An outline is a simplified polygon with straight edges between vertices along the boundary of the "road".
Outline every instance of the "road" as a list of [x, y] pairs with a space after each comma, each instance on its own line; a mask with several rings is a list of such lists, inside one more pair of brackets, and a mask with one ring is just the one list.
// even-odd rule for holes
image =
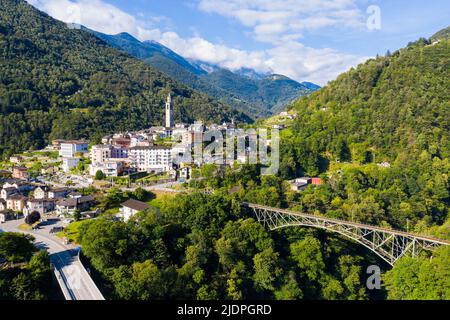
[[104, 300], [103, 296], [86, 270], [79, 259], [77, 249], [73, 246], [63, 244], [60, 240], [49, 233], [50, 229], [58, 224], [56, 222], [48, 223], [39, 230], [31, 231], [25, 231], [18, 229], [19, 225], [25, 222], [22, 220], [10, 221], [0, 225], [1, 231], [10, 232], [17, 232], [34, 235], [36, 245], [40, 248], [45, 249], [49, 252], [51, 262], [54, 267], [54, 271], [59, 284], [66, 300]]

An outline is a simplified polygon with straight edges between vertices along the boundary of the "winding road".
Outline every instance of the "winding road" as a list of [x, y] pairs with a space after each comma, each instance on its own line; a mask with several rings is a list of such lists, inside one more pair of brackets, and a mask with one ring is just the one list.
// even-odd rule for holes
[[23, 219], [6, 222], [0, 225], [0, 231], [9, 232], [17, 232], [32, 235], [35, 239], [35, 245], [42, 249], [46, 249], [49, 253], [51, 262], [54, 268], [55, 275], [66, 300], [105, 300], [103, 296], [81, 262], [78, 255], [78, 251], [73, 245], [65, 245], [60, 240], [49, 233], [50, 229], [56, 224], [45, 224], [40, 230], [26, 231], [19, 229], [19, 226], [24, 223]]

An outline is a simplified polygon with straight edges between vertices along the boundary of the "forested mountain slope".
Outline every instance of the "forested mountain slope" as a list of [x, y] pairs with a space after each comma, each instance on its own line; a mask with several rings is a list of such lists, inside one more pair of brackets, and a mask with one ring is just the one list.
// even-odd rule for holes
[[23, 149], [40, 148], [52, 138], [94, 138], [111, 131], [138, 129], [162, 123], [164, 100], [170, 90], [173, 94], [176, 120], [190, 121], [197, 119], [220, 121], [226, 120], [249, 121], [249, 118], [206, 96], [188, 88], [139, 60], [118, 51], [84, 30], [71, 29], [66, 25], [37, 10], [22, 0], [0, 0], [0, 155], [6, 156]]
[[450, 42], [447, 37], [448, 31], [443, 30], [429, 40], [421, 39], [392, 54], [370, 60], [342, 75], [335, 81], [307, 98], [301, 99], [292, 106], [299, 115], [292, 129], [285, 132], [282, 142], [282, 155], [281, 172], [284, 177], [289, 178], [304, 174], [315, 175], [326, 171], [329, 179], [326, 190], [317, 190], [311, 194], [303, 194], [300, 201], [306, 211], [316, 211], [340, 217], [423, 232], [431, 232], [446, 238], [450, 237], [448, 226], [439, 227], [449, 218], [450, 134]]

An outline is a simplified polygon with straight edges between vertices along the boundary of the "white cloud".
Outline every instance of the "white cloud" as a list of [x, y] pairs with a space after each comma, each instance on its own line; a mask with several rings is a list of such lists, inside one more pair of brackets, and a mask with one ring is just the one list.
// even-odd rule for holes
[[77, 23], [97, 31], [109, 34], [115, 34], [123, 32], [127, 32], [142, 40], [154, 38], [159, 38], [161, 31], [157, 28], [151, 28], [152, 24], [161, 20], [164, 17], [156, 17], [148, 21], [140, 20], [114, 6], [99, 0], [80, 0], [76, 1], [62, 0], [28, 0], [29, 3], [53, 17], [59, 20], [69, 23]]
[[[231, 48], [223, 44], [216, 44], [204, 39], [198, 34], [189, 38], [183, 38], [173, 31], [163, 31], [154, 25], [161, 17], [156, 17], [147, 21], [133, 16], [101, 0], [81, 0], [77, 1], [61, 0], [28, 0], [28, 2], [57, 19], [65, 22], [78, 23], [94, 30], [109, 34], [127, 32], [141, 40], [152, 40], [160, 42], [186, 58], [207, 62], [232, 70], [237, 70], [244, 67], [254, 69], [260, 72], [271, 72], [286, 75], [298, 81], [309, 81], [323, 85], [351, 67], [365, 59], [331, 49], [317, 49], [305, 46], [296, 41], [302, 36], [302, 32], [308, 28], [318, 28], [336, 23], [336, 19], [348, 18], [345, 24], [357, 26], [358, 15], [351, 8], [354, 0], [337, 0], [333, 1], [313, 0], [306, 1], [302, 0], [201, 0], [201, 10], [217, 12], [235, 17], [241, 21], [245, 26], [253, 28], [256, 40], [276, 43], [271, 49], [254, 51]], [[303, 19], [295, 19], [298, 15], [298, 10], [286, 10], [290, 2], [294, 7], [301, 4], [305, 12], [318, 12]], [[288, 24], [282, 23], [283, 19], [288, 20]]]
[[277, 45], [284, 43], [286, 37], [291, 39], [296, 38], [300, 38], [305, 31], [318, 29], [326, 27], [343, 27], [360, 28], [364, 27], [364, 15], [356, 4], [356, 0], [199, 0], [198, 5], [199, 9], [209, 13], [215, 13], [226, 17], [230, 17], [236, 19], [245, 26], [251, 28], [255, 39], [259, 41], [271, 43]]
[[355, 66], [367, 59], [354, 56], [349, 54], [341, 53], [331, 49], [316, 49], [305, 46], [297, 42], [290, 42], [267, 51], [269, 58], [266, 62], [269, 67], [273, 68], [276, 72], [300, 81], [309, 81], [320, 85], [324, 85], [330, 80], [335, 79], [337, 75], [348, 70], [350, 67]]
[[265, 62], [266, 53], [263, 51], [255, 51], [251, 52], [227, 47], [226, 45], [214, 44], [200, 37], [195, 37], [184, 39], [174, 32], [167, 32], [162, 34], [159, 40], [162, 44], [172, 49], [181, 55], [186, 58], [203, 61], [213, 64], [217, 64], [227, 69], [236, 70], [245, 67], [252, 68], [262, 72], [267, 72], [272, 71]]
[[366, 60], [368, 58], [362, 58], [349, 54], [341, 53], [332, 49], [316, 49], [306, 46], [294, 41], [289, 41], [272, 49], [257, 51], [248, 51], [230, 48], [226, 46], [214, 44], [204, 39], [197, 37], [184, 39], [174, 32], [163, 33], [159, 41], [166, 46], [171, 48], [184, 57], [220, 65], [222, 67], [232, 70], [237, 70], [243, 67], [255, 69], [260, 72], [271, 72], [285, 75], [299, 81], [308, 81], [323, 85], [351, 67]]

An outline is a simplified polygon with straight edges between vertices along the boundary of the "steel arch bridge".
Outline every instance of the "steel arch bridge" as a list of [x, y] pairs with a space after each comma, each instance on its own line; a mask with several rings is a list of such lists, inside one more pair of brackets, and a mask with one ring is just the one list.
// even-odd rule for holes
[[450, 245], [450, 241], [431, 238], [409, 233], [341, 220], [301, 213], [265, 206], [247, 203], [242, 204], [253, 210], [259, 222], [271, 230], [294, 226], [303, 226], [324, 229], [341, 235], [359, 243], [372, 251], [392, 266], [403, 256], [417, 257], [423, 251], [431, 251], [443, 245]]

